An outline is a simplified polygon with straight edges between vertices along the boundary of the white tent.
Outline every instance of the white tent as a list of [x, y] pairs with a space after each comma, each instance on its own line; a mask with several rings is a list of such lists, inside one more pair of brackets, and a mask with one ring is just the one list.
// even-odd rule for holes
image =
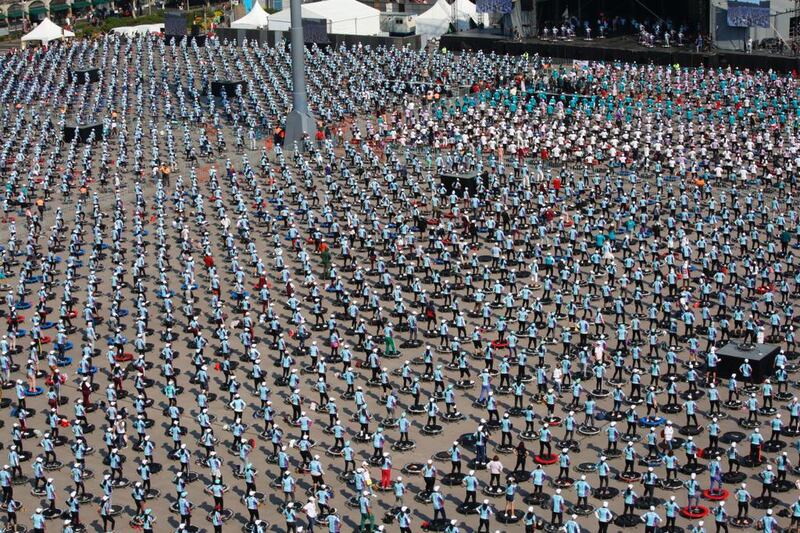
[[159, 23], [157, 24], [146, 24], [131, 26], [123, 26], [112, 29], [112, 32], [123, 35], [133, 35], [153, 33], [161, 33], [164, 29], [164, 23]]
[[484, 25], [488, 22], [486, 14], [478, 14], [475, 5], [468, 0], [456, 0], [452, 5], [445, 0], [438, 0], [429, 9], [416, 17], [416, 32], [425, 39], [437, 37], [447, 33], [451, 24], [459, 31], [467, 30], [471, 27], [471, 23]]
[[72, 31], [65, 30], [53, 22], [49, 18], [45, 18], [42, 22], [37, 25], [33, 30], [21, 38], [23, 48], [28, 42], [39, 42], [45, 45], [51, 41], [65, 38], [76, 37]]
[[453, 11], [454, 19], [458, 20], [457, 29], [460, 31], [469, 29], [471, 21], [478, 25], [482, 24], [487, 26], [488, 22], [488, 14], [478, 13], [475, 4], [469, 0], [455, 0], [453, 4], [450, 6]]
[[257, 29], [267, 27], [269, 22], [269, 16], [261, 6], [259, 2], [255, 1], [249, 13], [237, 20], [231, 23], [231, 28], [244, 29]]
[[[361, 35], [375, 35], [380, 33], [380, 11], [355, 0], [324, 0], [317, 2], [302, 4], [302, 18], [327, 19], [329, 33], [334, 34]], [[290, 27], [290, 7], [269, 16], [269, 29], [277, 31], [288, 31]]]
[[448, 32], [449, 27], [453, 17], [451, 7], [446, 0], [438, 0], [430, 8], [416, 17], [416, 33], [422, 36], [425, 40], [438, 37]]

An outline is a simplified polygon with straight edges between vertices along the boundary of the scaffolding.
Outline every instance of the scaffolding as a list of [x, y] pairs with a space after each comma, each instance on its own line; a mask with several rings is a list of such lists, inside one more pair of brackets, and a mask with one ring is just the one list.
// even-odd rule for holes
[[513, 37], [521, 39], [527, 38], [536, 37], [538, 33], [537, 22], [537, 0], [531, 2], [532, 6], [531, 10], [522, 10], [522, 0], [515, 0], [513, 4], [513, 8], [510, 14]]

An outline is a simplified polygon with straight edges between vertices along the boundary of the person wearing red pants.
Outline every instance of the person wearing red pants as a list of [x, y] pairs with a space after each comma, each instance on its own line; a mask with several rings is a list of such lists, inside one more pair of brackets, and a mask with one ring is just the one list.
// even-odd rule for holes
[[391, 488], [392, 484], [391, 475], [392, 466], [392, 462], [390, 457], [388, 453], [383, 453], [383, 461], [381, 469], [381, 481], [380, 483], [382, 488], [387, 489]]

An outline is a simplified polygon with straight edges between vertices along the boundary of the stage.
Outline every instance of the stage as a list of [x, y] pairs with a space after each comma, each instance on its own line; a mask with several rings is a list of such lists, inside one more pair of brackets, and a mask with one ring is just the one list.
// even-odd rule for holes
[[639, 44], [634, 37], [629, 36], [587, 40], [576, 38], [570, 41], [560, 40], [525, 39], [517, 41], [509, 39], [505, 36], [478, 30], [472, 30], [444, 35], [440, 39], [441, 46], [453, 51], [474, 50], [493, 51], [499, 54], [538, 54], [543, 57], [561, 61], [581, 60], [596, 61], [621, 61], [648, 64], [675, 64], [692, 67], [728, 67], [772, 69], [780, 71], [800, 70], [800, 58], [755, 52], [751, 54], [735, 51], [715, 50], [711, 52], [695, 52], [693, 47], [669, 47], [657, 46], [650, 49]]

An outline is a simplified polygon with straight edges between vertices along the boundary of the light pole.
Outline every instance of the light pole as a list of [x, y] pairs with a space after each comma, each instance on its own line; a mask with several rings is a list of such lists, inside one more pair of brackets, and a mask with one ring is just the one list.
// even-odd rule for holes
[[301, 0], [291, 0], [290, 5], [291, 24], [290, 28], [291, 46], [292, 79], [293, 87], [292, 93], [293, 99], [293, 108], [286, 118], [286, 124], [284, 144], [284, 149], [294, 150], [294, 143], [298, 142], [298, 149], [302, 149], [302, 139], [306, 134], [313, 140], [316, 133], [316, 123], [308, 108], [306, 83], [304, 71], [304, 40], [302, 23]]

